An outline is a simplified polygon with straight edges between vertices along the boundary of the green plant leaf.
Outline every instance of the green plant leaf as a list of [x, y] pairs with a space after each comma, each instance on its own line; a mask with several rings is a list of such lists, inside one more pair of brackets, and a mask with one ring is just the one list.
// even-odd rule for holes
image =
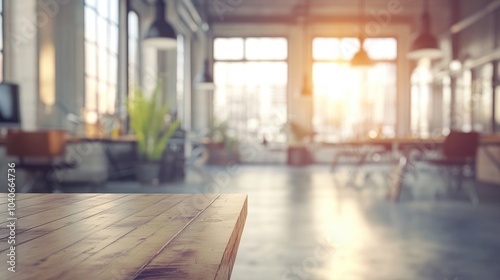
[[165, 124], [165, 116], [168, 115], [169, 109], [168, 102], [161, 103], [160, 101], [163, 85], [161, 79], [157, 84], [151, 95], [147, 96], [141, 89], [136, 88], [133, 96], [127, 101], [131, 129], [136, 135], [138, 143], [138, 151], [140, 156], [148, 161], [156, 161], [160, 160], [167, 145], [169, 140], [178, 128], [180, 123], [176, 121], [172, 123], [167, 127]]

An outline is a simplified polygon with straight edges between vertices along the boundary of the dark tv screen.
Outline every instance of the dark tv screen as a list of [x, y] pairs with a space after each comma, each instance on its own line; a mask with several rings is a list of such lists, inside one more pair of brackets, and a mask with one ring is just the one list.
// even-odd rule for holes
[[9, 123], [16, 124], [20, 123], [19, 96], [19, 90], [18, 85], [6, 83], [0, 83], [0, 123]]

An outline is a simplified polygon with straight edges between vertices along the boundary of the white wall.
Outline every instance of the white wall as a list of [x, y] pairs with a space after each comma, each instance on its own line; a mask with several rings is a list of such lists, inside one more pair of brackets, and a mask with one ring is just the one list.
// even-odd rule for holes
[[24, 0], [22, 1], [5, 1], [5, 8], [4, 12], [5, 18], [4, 34], [5, 54], [5, 81], [19, 84], [20, 88], [21, 116], [23, 129], [32, 130], [36, 128], [36, 117], [38, 97], [38, 77], [37, 34], [36, 0]]
[[[50, 14], [48, 24], [39, 27], [39, 81], [40, 99], [38, 115], [38, 128], [43, 129], [55, 128], [64, 129], [72, 129], [66, 117], [68, 113], [80, 115], [84, 104], [84, 34], [84, 1], [72, 0], [58, 6], [57, 10]], [[39, 1], [38, 12], [43, 12], [46, 8], [41, 4], [47, 2]], [[47, 103], [45, 95], [52, 95], [53, 103]], [[51, 57], [46, 52], [51, 49], [55, 52]], [[52, 78], [50, 74], [53, 70]]]

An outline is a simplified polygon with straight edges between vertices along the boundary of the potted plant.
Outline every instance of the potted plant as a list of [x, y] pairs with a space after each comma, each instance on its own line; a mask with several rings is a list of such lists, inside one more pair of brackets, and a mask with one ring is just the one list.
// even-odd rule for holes
[[208, 164], [225, 165], [231, 162], [239, 162], [238, 141], [236, 137], [231, 136], [228, 132], [228, 125], [224, 122], [219, 123], [213, 123], [210, 128], [209, 132], [207, 136], [209, 140], [205, 145], [205, 146], [209, 152]]
[[169, 120], [169, 106], [167, 102], [161, 102], [162, 82], [157, 83], [155, 88], [149, 96], [140, 89], [136, 88], [132, 97], [129, 98], [127, 106], [130, 120], [130, 127], [135, 134], [137, 139], [139, 160], [136, 169], [136, 176], [139, 182], [149, 183], [158, 181], [160, 166], [160, 161], [170, 139], [179, 126], [179, 122]]
[[309, 164], [313, 162], [312, 158], [307, 148], [306, 142], [307, 138], [312, 136], [313, 133], [296, 122], [291, 120], [290, 122], [286, 123], [282, 129], [287, 135], [288, 141], [287, 162], [291, 165], [304, 165]]

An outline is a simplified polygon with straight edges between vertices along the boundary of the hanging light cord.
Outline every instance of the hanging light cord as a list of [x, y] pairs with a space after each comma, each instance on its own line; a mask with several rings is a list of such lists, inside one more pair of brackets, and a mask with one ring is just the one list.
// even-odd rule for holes
[[[309, 14], [310, 0], [302, 0], [302, 5], [301, 2], [297, 3], [297, 8], [302, 8], [297, 10], [300, 11], [300, 15], [298, 16], [302, 18], [302, 29], [303, 37], [307, 37], [307, 29], [309, 18]], [[311, 83], [312, 77], [308, 73], [311, 68], [312, 71], [312, 65], [310, 65], [310, 60], [307, 54], [304, 57], [304, 68], [306, 69], [303, 74], [304, 74], [303, 81], [302, 90], [310, 91], [311, 87], [312, 81]], [[305, 38], [304, 39], [306, 42]]]
[[358, 18], [359, 30], [360, 48], [363, 48], [363, 44], [365, 37], [363, 32], [363, 28], [365, 20], [365, 14], [364, 16], [365, 6], [365, 0], [359, 0], [358, 3]]
[[422, 16], [422, 31], [425, 32], [430, 32], [431, 29], [430, 24], [431, 26], [430, 19], [429, 2], [428, 0], [424, 0], [424, 8]]
[[365, 1], [363, 0], [359, 0], [358, 4], [358, 8], [359, 24], [360, 28], [361, 28], [364, 22], [364, 17]]
[[207, 9], [209, 9], [208, 4], [208, 0], [202, 0], [204, 9], [204, 11], [203, 15], [207, 24], [211, 23], [210, 22], [209, 10]]
[[307, 33], [307, 29], [309, 20], [309, 9], [310, 5], [309, 1], [311, 0], [304, 0], [304, 5], [302, 11], [302, 15], [303, 21], [302, 23], [303, 33], [304, 37]]

